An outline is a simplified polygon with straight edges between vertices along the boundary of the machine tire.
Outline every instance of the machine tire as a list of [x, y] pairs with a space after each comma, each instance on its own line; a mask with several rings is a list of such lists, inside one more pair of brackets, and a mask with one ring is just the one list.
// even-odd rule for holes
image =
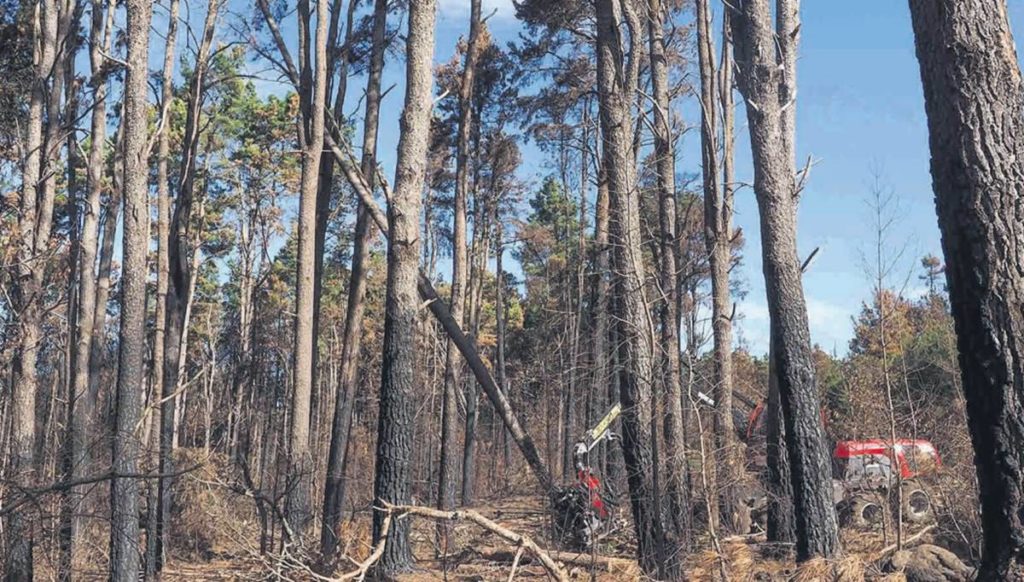
[[929, 493], [918, 481], [914, 480], [903, 481], [901, 488], [902, 490], [902, 515], [904, 523], [919, 524], [929, 523], [935, 520], [935, 515], [934, 510]]
[[885, 514], [884, 503], [877, 493], [855, 493], [848, 501], [844, 503], [845, 507], [843, 512], [845, 524], [858, 529], [873, 529], [877, 527], [883, 522]]

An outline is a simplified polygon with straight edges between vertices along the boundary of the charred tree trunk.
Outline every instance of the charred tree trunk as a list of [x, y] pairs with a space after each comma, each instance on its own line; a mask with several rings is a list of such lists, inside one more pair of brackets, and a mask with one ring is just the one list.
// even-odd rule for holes
[[[153, 7], [149, 0], [127, 0], [127, 71], [125, 81], [124, 114], [124, 197], [124, 232], [122, 241], [121, 326], [119, 337], [119, 359], [113, 452], [113, 467], [115, 475], [130, 475], [138, 472], [140, 445], [135, 434], [141, 412], [141, 395], [145, 372], [147, 251], [149, 242], [147, 99], [149, 30]], [[136, 580], [140, 569], [138, 499], [139, 480], [129, 477], [115, 477], [112, 482], [111, 505], [112, 511], [110, 557], [110, 580], [118, 582]]]
[[[360, 200], [357, 204], [357, 217], [342, 353], [340, 377], [333, 421], [323, 511], [323, 528], [321, 534], [321, 552], [328, 561], [333, 560], [337, 549], [338, 535], [337, 528], [340, 524], [344, 506], [346, 487], [345, 471], [356, 389], [358, 383], [364, 307], [370, 244], [372, 240], [371, 217]], [[361, 170], [372, 190], [376, 181], [376, 147], [381, 97], [381, 79], [384, 62], [387, 9], [387, 0], [375, 0], [372, 48], [367, 86]]]
[[[389, 201], [388, 212], [389, 239], [383, 362], [374, 489], [375, 507], [383, 507], [383, 503], [402, 504], [411, 500], [412, 402], [415, 383], [414, 370], [416, 363], [416, 319], [420, 304], [418, 292], [420, 243], [419, 223], [430, 127], [435, 11], [435, 0], [412, 0], [409, 6], [406, 73], [407, 85], [404, 109], [402, 114], [395, 189]], [[388, 576], [410, 568], [412, 559], [408, 522], [397, 521], [391, 524], [384, 551], [377, 568], [379, 574]], [[373, 536], [375, 544], [381, 539], [385, 513], [374, 511]]]
[[622, 406], [623, 450], [629, 485], [631, 504], [638, 543], [638, 559], [645, 572], [653, 574], [659, 571], [663, 560], [661, 519], [654, 498], [654, 469], [651, 464], [652, 446], [650, 431], [652, 416], [651, 386], [654, 381], [653, 356], [653, 330], [644, 289], [646, 279], [639, 219], [639, 197], [634, 160], [631, 108], [635, 98], [639, 48], [641, 32], [631, 4], [627, 2], [620, 5], [629, 29], [629, 58], [625, 57], [619, 29], [618, 14], [613, 0], [598, 0], [596, 4], [597, 24], [597, 59], [601, 125], [610, 202], [610, 242], [613, 249], [612, 290], [616, 332], [618, 340], [620, 395]]
[[785, 428], [778, 383], [774, 349], [770, 341], [769, 352], [769, 385], [765, 410], [766, 422], [767, 487], [768, 493], [767, 530], [767, 540], [773, 542], [792, 543], [796, 540], [795, 519], [793, 512], [793, 493], [789, 458], [786, 448]]
[[1022, 80], [1004, 0], [911, 0], [910, 5], [927, 112], [933, 184], [958, 347], [960, 365], [980, 491], [984, 548], [978, 580], [1010, 580], [1024, 576], [1024, 423], [1020, 410], [1024, 396], [1024, 270], [1024, 248], [1018, 210], [1024, 187], [1024, 129]]
[[796, 212], [798, 195], [794, 172], [793, 133], [795, 128], [790, 115], [795, 106], [795, 64], [789, 66], [788, 58], [794, 58], [798, 42], [798, 1], [779, 0], [780, 30], [773, 26], [769, 0], [744, 0], [731, 17], [738, 70], [738, 85], [745, 98], [755, 172], [754, 187], [760, 214], [763, 261], [769, 311], [772, 321], [772, 339], [793, 484], [797, 559], [802, 562], [815, 556], [832, 557], [840, 552], [835, 510], [832, 499], [830, 462], [821, 417], [796, 240]]
[[664, 34], [667, 10], [660, 0], [649, 0], [648, 37], [652, 87], [655, 104], [654, 135], [658, 187], [657, 191], [659, 216], [659, 279], [662, 295], [659, 308], [661, 336], [662, 364], [666, 388], [664, 395], [664, 428], [666, 477], [674, 537], [679, 546], [688, 547], [690, 538], [690, 508], [686, 485], [686, 444], [683, 439], [682, 416], [682, 386], [680, 353], [678, 301], [676, 295], [676, 231], [675, 160], [670, 115], [671, 111]]

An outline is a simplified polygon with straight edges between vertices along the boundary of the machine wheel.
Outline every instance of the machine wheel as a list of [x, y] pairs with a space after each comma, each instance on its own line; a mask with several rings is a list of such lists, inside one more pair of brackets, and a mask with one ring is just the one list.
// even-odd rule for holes
[[904, 522], [915, 524], [929, 523], [935, 520], [934, 510], [932, 505], [930, 496], [925, 488], [918, 482], [914, 480], [909, 480], [902, 483], [902, 517]]
[[857, 493], [852, 496], [845, 505], [844, 515], [846, 524], [859, 529], [873, 529], [882, 523], [885, 514], [884, 503], [877, 493]]

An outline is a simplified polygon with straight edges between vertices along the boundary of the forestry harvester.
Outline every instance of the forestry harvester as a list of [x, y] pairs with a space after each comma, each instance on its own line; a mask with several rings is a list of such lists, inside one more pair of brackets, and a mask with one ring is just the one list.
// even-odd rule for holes
[[606, 440], [610, 442], [620, 438], [609, 429], [621, 412], [621, 404], [615, 404], [607, 412], [602, 419], [584, 434], [574, 446], [572, 456], [577, 479], [567, 486], [559, 488], [553, 496], [554, 522], [556, 537], [571, 547], [584, 550], [589, 549], [601, 537], [602, 533], [609, 530], [611, 496], [606, 494], [601, 481], [590, 466], [590, 453], [597, 445]]
[[[941, 459], [935, 446], [930, 441], [919, 439], [870, 439], [835, 441], [832, 449], [833, 497], [843, 524], [859, 528], [872, 528], [882, 523], [887, 512], [886, 508], [891, 508], [893, 516], [900, 515], [904, 522], [918, 524], [934, 520], [934, 512], [927, 485], [941, 467]], [[765, 451], [766, 433], [765, 402], [755, 402], [739, 394], [733, 394], [737, 405], [734, 409], [734, 424], [739, 437], [747, 446], [747, 462], [752, 471], [762, 474], [767, 462]], [[754, 504], [755, 513], [766, 505], [766, 498], [760, 498]], [[714, 401], [700, 392], [699, 398], [710, 405]]]

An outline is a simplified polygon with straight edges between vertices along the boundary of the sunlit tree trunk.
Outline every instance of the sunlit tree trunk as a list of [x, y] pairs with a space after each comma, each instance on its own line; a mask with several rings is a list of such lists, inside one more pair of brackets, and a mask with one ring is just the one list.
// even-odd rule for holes
[[624, 56], [617, 11], [613, 0], [598, 0], [596, 4], [597, 24], [597, 63], [601, 121], [610, 204], [610, 241], [612, 249], [612, 308], [618, 341], [620, 399], [624, 409], [622, 414], [623, 450], [635, 530], [638, 541], [638, 558], [644, 571], [650, 574], [657, 573], [663, 560], [661, 519], [654, 496], [654, 470], [651, 459], [652, 445], [650, 432], [652, 416], [651, 386], [654, 381], [653, 352], [653, 326], [644, 288], [646, 278], [640, 229], [639, 193], [636, 177], [631, 110], [636, 93], [638, 59], [641, 31], [632, 5], [628, 2], [620, 4], [629, 30], [628, 59]]
[[[121, 312], [113, 458], [113, 467], [116, 475], [131, 475], [138, 472], [140, 449], [136, 429], [140, 419], [143, 383], [145, 372], [144, 357], [146, 349], [146, 284], [148, 273], [146, 264], [149, 236], [148, 185], [148, 141], [147, 112], [149, 29], [153, 6], [149, 0], [127, 0], [127, 71], [125, 81], [124, 114], [124, 197], [124, 231], [122, 243]], [[139, 481], [131, 477], [115, 477], [112, 483], [112, 509], [110, 563], [110, 580], [118, 582], [136, 581], [140, 568], [138, 499]]]
[[779, 0], [777, 7], [780, 17], [776, 29], [769, 0], [744, 0], [731, 17], [736, 55], [738, 85], [745, 98], [754, 164], [754, 187], [760, 214], [763, 262], [769, 312], [772, 320], [772, 347], [792, 475], [797, 560], [804, 561], [815, 556], [830, 557], [840, 552], [836, 515], [832, 497], [830, 457], [822, 424], [796, 238], [797, 193], [793, 147], [795, 126], [791, 114], [795, 106], [795, 63], [790, 67], [789, 58], [794, 59], [799, 38], [798, 5], [797, 0]]
[[[405, 504], [411, 500], [412, 414], [416, 357], [416, 321], [420, 303], [418, 291], [420, 243], [419, 224], [426, 165], [432, 104], [435, 9], [435, 0], [410, 0], [406, 49], [406, 97], [400, 125], [402, 129], [398, 149], [395, 188], [388, 206], [388, 226], [389, 236], [383, 360], [374, 487], [375, 503]], [[409, 568], [412, 560], [408, 520], [391, 521], [384, 553], [377, 566], [380, 575], [389, 576]], [[373, 536], [375, 543], [383, 536], [384, 513], [374, 511]]]
[[981, 516], [984, 545], [978, 581], [1010, 580], [1024, 578], [1024, 420], [1020, 412], [1024, 391], [1024, 252], [1019, 214], [1020, 202], [1024, 189], [1024, 130], [1022, 81], [1005, 0], [910, 0], [910, 5], [928, 120], [932, 178], [959, 354], [959, 361], [981, 497]]
[[[310, 408], [312, 392], [314, 336], [313, 331], [316, 208], [320, 162], [324, 141], [327, 70], [327, 28], [329, 17], [327, 0], [317, 0], [316, 31], [314, 57], [302, 71], [313, 70], [313, 81], [302, 86], [311, 93], [311, 102], [304, 120], [299, 122], [307, 128], [299, 133], [303, 135], [303, 150], [298, 222], [298, 251], [297, 256], [295, 340], [293, 351], [293, 385], [288, 452], [288, 474], [291, 482], [286, 505], [286, 516], [294, 534], [301, 538], [311, 519], [310, 502], [312, 475], [312, 460], [310, 452]], [[300, 29], [307, 29], [310, 16], [308, 0], [299, 2]], [[306, 44], [314, 40], [306, 37]]]
[[[155, 307], [152, 376], [151, 423], [155, 427], [151, 432], [151, 448], [157, 453], [155, 466], [160, 467], [161, 412], [164, 407], [156, 404], [170, 392], [164, 389], [165, 344], [167, 316], [167, 303], [169, 271], [170, 193], [168, 168], [170, 153], [170, 108], [173, 92], [174, 59], [177, 35], [177, 23], [179, 11], [179, 0], [170, 0], [164, 59], [161, 80], [161, 106], [158, 124], [157, 167], [157, 264], [156, 303]], [[160, 532], [160, 490], [158, 482], [148, 482], [147, 486], [150, 490], [147, 521], [146, 572], [147, 581], [153, 579], [163, 562], [162, 549], [159, 534], [147, 535], [151, 532]]]
[[[472, 126], [472, 96], [480, 22], [480, 0], [471, 0], [470, 38], [459, 93], [459, 122], [457, 140], [456, 185], [453, 215], [453, 259], [450, 310], [457, 323], [463, 326], [468, 272], [468, 260], [466, 216], [469, 187], [469, 151]], [[442, 509], [449, 509], [455, 505], [457, 462], [456, 450], [457, 394], [460, 388], [461, 360], [455, 346], [449, 341], [447, 347], [442, 400], [441, 455], [437, 505]]]
[[662, 365], [665, 385], [664, 400], [664, 424], [666, 483], [675, 541], [685, 547], [690, 540], [689, 521], [690, 509], [686, 486], [686, 445], [683, 439], [682, 416], [682, 388], [680, 352], [678, 304], [676, 294], [676, 233], [675, 151], [673, 144], [667, 63], [664, 30], [667, 17], [667, 9], [660, 0], [649, 0], [648, 33], [652, 88], [655, 105], [653, 130], [658, 185], [659, 235], [659, 280], [662, 296], [659, 307], [661, 337]]

